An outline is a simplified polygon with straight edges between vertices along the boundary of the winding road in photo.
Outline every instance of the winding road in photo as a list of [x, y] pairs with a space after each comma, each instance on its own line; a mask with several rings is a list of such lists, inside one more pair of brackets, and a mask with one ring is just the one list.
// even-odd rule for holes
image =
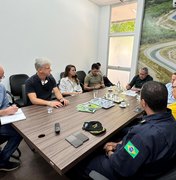
[[[172, 72], [176, 72], [176, 63], [172, 62], [174, 61], [176, 61], [176, 59], [168, 59], [167, 58], [162, 56], [160, 52], [164, 49], [167, 48], [175, 48], [176, 50], [176, 41], [170, 41], [172, 42], [162, 43], [155, 45], [149, 48], [144, 51], [144, 55], [151, 60], [156, 63]], [[176, 24], [175, 26], [176, 20], [176, 11], [172, 11], [172, 12], [162, 17], [158, 20], [156, 24], [159, 25], [164, 28], [167, 29], [175, 30], [176, 32]], [[172, 20], [174, 23], [174, 25], [167, 23], [168, 20]], [[168, 53], [169, 55], [169, 52]]]

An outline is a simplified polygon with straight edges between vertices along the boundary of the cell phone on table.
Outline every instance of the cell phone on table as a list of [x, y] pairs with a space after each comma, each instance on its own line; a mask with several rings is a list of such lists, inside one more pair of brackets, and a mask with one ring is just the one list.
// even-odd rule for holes
[[73, 134], [74, 136], [84, 142], [90, 139], [87, 137], [87, 136], [80, 132], [77, 132]]
[[82, 141], [74, 136], [75, 135], [71, 135], [65, 138], [66, 142], [67, 141], [76, 148], [82, 145], [83, 143], [83, 141]]

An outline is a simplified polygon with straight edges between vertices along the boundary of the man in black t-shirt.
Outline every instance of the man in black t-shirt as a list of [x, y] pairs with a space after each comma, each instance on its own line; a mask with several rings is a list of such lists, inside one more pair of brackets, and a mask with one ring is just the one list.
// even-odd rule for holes
[[[28, 79], [25, 84], [26, 84], [26, 92], [32, 104], [41, 105], [45, 105], [53, 107], [61, 107], [64, 105], [68, 105], [69, 101], [64, 98], [63, 97], [58, 88], [56, 84], [56, 82], [54, 78], [51, 74], [51, 69], [50, 67], [51, 65], [49, 60], [41, 58], [37, 58], [39, 59], [36, 59], [35, 66], [37, 73]], [[57, 101], [51, 101], [51, 98], [52, 92], [54, 93], [57, 99]]]
[[[145, 68], [140, 69], [139, 74], [133, 77], [132, 81], [128, 84], [127, 83], [126, 89], [128, 90], [132, 88], [132, 89], [136, 91], [140, 91], [140, 90], [145, 82], [149, 81], [153, 81], [153, 79], [148, 73], [148, 68], [144, 67]], [[134, 88], [131, 87], [135, 86], [134, 87]]]

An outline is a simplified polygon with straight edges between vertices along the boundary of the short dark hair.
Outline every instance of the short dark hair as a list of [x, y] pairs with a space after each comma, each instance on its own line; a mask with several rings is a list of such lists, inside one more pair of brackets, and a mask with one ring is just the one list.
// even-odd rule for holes
[[158, 112], [162, 111], [166, 109], [167, 105], [168, 92], [166, 86], [163, 84], [159, 82], [153, 81], [147, 81], [143, 86], [141, 90], [141, 99], [144, 99], [147, 104], [154, 112]]
[[101, 66], [101, 63], [97, 62], [97, 65], [100, 66]]
[[99, 67], [97, 63], [93, 63], [95, 64], [92, 64], [91, 70], [95, 69], [99, 70]]

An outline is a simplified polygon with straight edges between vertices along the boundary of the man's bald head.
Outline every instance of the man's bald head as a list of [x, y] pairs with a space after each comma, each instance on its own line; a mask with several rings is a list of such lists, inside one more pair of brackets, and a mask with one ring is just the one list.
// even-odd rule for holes
[[176, 79], [172, 84], [172, 89], [173, 87], [172, 93], [175, 99], [176, 99]]
[[4, 70], [2, 66], [0, 64], [0, 78], [1, 80], [4, 76]]

